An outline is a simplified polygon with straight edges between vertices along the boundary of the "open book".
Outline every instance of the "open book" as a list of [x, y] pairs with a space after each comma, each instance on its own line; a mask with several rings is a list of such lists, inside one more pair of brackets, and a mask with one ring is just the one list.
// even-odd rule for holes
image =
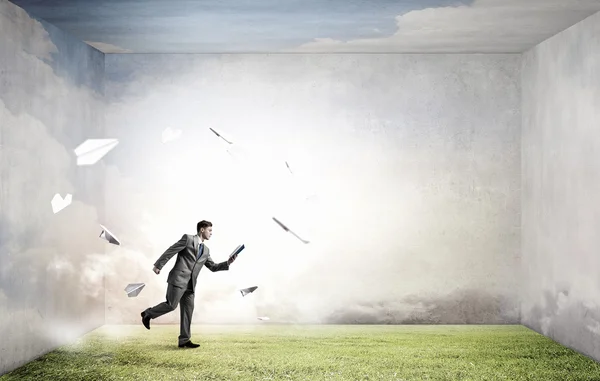
[[237, 246], [235, 250], [230, 254], [229, 258], [231, 258], [235, 255], [240, 253], [245, 247], [245, 246], [246, 245], [242, 244], [238, 246]]

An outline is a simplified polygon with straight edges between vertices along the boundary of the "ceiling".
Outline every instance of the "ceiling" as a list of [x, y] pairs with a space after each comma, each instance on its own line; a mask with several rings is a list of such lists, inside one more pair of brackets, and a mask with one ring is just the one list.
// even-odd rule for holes
[[367, 53], [516, 53], [524, 51], [600, 10], [600, 0], [10, 0], [34, 16], [43, 19], [106, 53], [252, 53], [256, 52]]

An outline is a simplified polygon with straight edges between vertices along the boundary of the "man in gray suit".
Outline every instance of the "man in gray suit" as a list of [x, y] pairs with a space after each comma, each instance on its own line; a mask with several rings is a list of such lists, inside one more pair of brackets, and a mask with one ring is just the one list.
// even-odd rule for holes
[[180, 334], [178, 340], [180, 348], [197, 348], [199, 344], [192, 343], [190, 328], [194, 305], [194, 292], [197, 278], [201, 269], [204, 265], [213, 272], [229, 269], [229, 265], [236, 259], [237, 254], [226, 261], [216, 264], [211, 259], [209, 247], [205, 246], [204, 241], [210, 239], [212, 232], [212, 223], [204, 220], [197, 223], [197, 235], [184, 234], [179, 241], [174, 244], [163, 253], [155, 263], [153, 271], [158, 274], [170, 258], [177, 254], [176, 262], [167, 279], [168, 284], [166, 296], [166, 301], [147, 309], [141, 313], [143, 325], [150, 330], [150, 320], [177, 309], [178, 303], [180, 307]]

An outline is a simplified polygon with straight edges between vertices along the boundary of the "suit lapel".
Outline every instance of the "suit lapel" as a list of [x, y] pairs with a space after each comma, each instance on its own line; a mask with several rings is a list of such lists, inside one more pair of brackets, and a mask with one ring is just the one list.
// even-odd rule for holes
[[[199, 245], [199, 236], [194, 234], [193, 239], [193, 255], [196, 260], [198, 260], [197, 255], [198, 255]], [[207, 257], [209, 253], [209, 250], [205, 243], [202, 254], [200, 260], [202, 260]]]

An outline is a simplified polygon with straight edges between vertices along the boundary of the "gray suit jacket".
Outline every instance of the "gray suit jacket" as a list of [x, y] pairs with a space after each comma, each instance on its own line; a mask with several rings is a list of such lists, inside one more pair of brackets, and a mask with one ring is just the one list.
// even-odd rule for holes
[[205, 243], [201, 258], [196, 260], [199, 244], [199, 237], [195, 235], [184, 234], [179, 241], [174, 244], [163, 253], [154, 264], [155, 268], [162, 269], [170, 258], [177, 254], [176, 262], [168, 277], [167, 282], [178, 287], [186, 288], [189, 281], [192, 280], [193, 288], [195, 291], [196, 280], [203, 265], [206, 265], [212, 272], [228, 270], [229, 266], [226, 261], [221, 263], [215, 264], [210, 256], [210, 250]]

